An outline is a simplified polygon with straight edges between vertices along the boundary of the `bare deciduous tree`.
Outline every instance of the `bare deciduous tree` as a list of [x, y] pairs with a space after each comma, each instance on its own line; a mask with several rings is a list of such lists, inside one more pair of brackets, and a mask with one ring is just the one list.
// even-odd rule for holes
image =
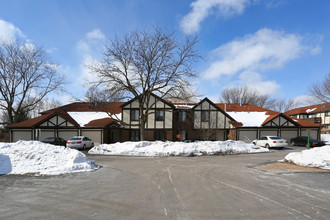
[[24, 112], [27, 113], [31, 110], [48, 94], [53, 91], [61, 89], [64, 81], [62, 76], [57, 74], [58, 66], [49, 62], [45, 50], [38, 46], [30, 44], [26, 44], [18, 40], [8, 42], [2, 41], [0, 43], [0, 109], [4, 111], [9, 124], [15, 123], [21, 121], [20, 115]]
[[237, 87], [233, 87], [227, 88], [222, 91], [222, 96], [220, 99], [221, 102], [235, 104], [240, 104], [238, 103], [245, 104], [250, 104], [266, 108], [273, 106], [276, 101], [276, 99], [271, 98], [267, 95], [263, 95], [259, 93], [256, 89], [251, 88], [245, 85], [246, 86]]
[[325, 77], [324, 79], [321, 83], [317, 83], [312, 86], [310, 90], [313, 96], [314, 96], [322, 102], [327, 103], [325, 102], [330, 102], [330, 73], [328, 73]]
[[301, 106], [301, 103], [300, 103], [293, 98], [292, 99], [278, 98], [274, 103], [272, 107], [269, 108], [275, 111], [281, 112], [285, 112], [298, 107]]
[[95, 84], [92, 84], [88, 89], [85, 95], [85, 99], [88, 101], [99, 102], [113, 102], [122, 101], [124, 98], [122, 93], [118, 93], [116, 92], [111, 88], [101, 88]]
[[[196, 76], [192, 69], [192, 63], [196, 61], [199, 57], [196, 52], [195, 47], [197, 41], [196, 37], [190, 38], [186, 37], [184, 42], [177, 41], [174, 32], [169, 32], [158, 27], [155, 27], [152, 32], [140, 31], [134, 31], [126, 35], [120, 39], [117, 36], [106, 48], [104, 54], [104, 58], [101, 62], [88, 66], [90, 70], [97, 73], [100, 79], [98, 83], [106, 87], [111, 88], [114, 93], [119, 93], [124, 94], [124, 97], [135, 98], [139, 104], [140, 140], [144, 140], [146, 119], [149, 112], [149, 103], [152, 92], [162, 98], [167, 96], [180, 88], [179, 80], [184, 81], [188, 84], [188, 79]], [[147, 107], [143, 108], [144, 102]]]
[[54, 99], [45, 98], [36, 104], [35, 108], [30, 111], [28, 115], [31, 118], [39, 116], [39, 113], [44, 111], [56, 108], [62, 105], [63, 104], [59, 101]]
[[302, 104], [300, 103], [294, 99], [277, 98], [273, 98], [267, 95], [263, 95], [259, 93], [256, 89], [251, 88], [247, 86], [242, 86], [240, 87], [235, 87], [227, 88], [222, 91], [222, 98], [220, 98], [221, 103], [222, 102], [236, 104], [240, 103], [243, 104], [250, 104], [269, 109], [280, 112], [285, 112], [289, 110], [300, 106]]

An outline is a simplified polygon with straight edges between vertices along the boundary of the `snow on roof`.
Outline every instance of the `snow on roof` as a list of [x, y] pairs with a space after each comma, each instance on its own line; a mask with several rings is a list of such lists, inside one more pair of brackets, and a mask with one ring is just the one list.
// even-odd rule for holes
[[308, 109], [307, 108], [306, 113], [309, 113], [314, 111], [318, 108], [314, 108], [312, 109]]
[[175, 108], [180, 109], [191, 109], [195, 106], [191, 104], [192, 105], [184, 104], [175, 104], [175, 106], [174, 104]]
[[[66, 112], [82, 127], [83, 127], [90, 122], [94, 120], [106, 118], [110, 118], [109, 113], [103, 112]], [[115, 119], [121, 119], [121, 113], [119, 114], [113, 115], [111, 118]]]
[[263, 123], [269, 116], [270, 115], [266, 114], [268, 112], [227, 112], [228, 114], [238, 122], [241, 122], [243, 125], [243, 127], [258, 127], [262, 125]]

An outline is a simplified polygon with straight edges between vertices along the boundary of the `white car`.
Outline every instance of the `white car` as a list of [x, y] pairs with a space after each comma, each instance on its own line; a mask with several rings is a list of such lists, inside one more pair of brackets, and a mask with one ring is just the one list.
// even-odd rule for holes
[[77, 149], [85, 149], [83, 150], [94, 147], [94, 142], [90, 139], [88, 137], [82, 136], [76, 136], [67, 141], [66, 146], [67, 147]]
[[288, 144], [287, 140], [281, 138], [276, 136], [263, 136], [259, 138], [258, 139], [253, 141], [252, 143], [259, 146], [269, 148], [273, 147], [274, 148], [282, 148], [288, 146]]

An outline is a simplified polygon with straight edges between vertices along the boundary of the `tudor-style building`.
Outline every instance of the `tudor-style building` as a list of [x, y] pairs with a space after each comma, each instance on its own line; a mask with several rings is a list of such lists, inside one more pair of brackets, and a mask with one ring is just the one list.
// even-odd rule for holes
[[[225, 140], [229, 139], [238, 140], [249, 142], [261, 136], [269, 135], [280, 136], [285, 139], [289, 140], [294, 137], [306, 135], [310, 133], [312, 137], [319, 139], [321, 125], [299, 119], [296, 119], [284, 114], [255, 106], [247, 104], [216, 104], [207, 98], [202, 100], [196, 104], [184, 104], [172, 103], [157, 96], [152, 94], [148, 103], [149, 109], [145, 126], [145, 140], [168, 140], [172, 141], [195, 140]], [[121, 102], [103, 103], [74, 103], [46, 111], [41, 113], [41, 116], [9, 126], [11, 137], [11, 141], [24, 140], [42, 140], [47, 137], [61, 137], [67, 140], [74, 136], [80, 135], [87, 136], [95, 142], [95, 145], [106, 143], [129, 141], [138, 141], [140, 138], [139, 122], [140, 113], [138, 101], [135, 98], [125, 103]], [[142, 111], [146, 111], [146, 102]]]
[[326, 133], [330, 134], [330, 103], [325, 103], [321, 104], [309, 106], [293, 109], [286, 112], [284, 113], [286, 114], [293, 117], [300, 119], [303, 119], [307, 121], [313, 122], [317, 124], [323, 125], [323, 127], [321, 130], [322, 133]]
[[290, 141], [290, 139], [299, 136], [307, 136], [308, 132], [314, 139], [320, 139], [320, 130], [321, 126], [317, 124], [303, 120], [294, 118], [282, 113], [270, 110], [253, 105], [247, 104], [218, 104], [219, 107], [226, 110], [227, 113], [239, 123], [235, 125], [236, 136], [236, 140], [241, 140], [249, 142], [262, 136], [278, 136]]
[[[173, 113], [175, 108], [173, 104], [157, 96], [152, 94], [148, 102], [149, 105], [148, 108], [147, 118], [145, 126], [145, 140], [173, 140]], [[139, 119], [140, 115], [139, 104], [137, 99], [133, 99], [121, 105], [122, 113], [122, 119], [121, 121], [123, 125], [122, 134], [122, 141], [138, 141], [140, 138], [140, 123]], [[146, 104], [145, 102], [143, 110], [146, 114]]]

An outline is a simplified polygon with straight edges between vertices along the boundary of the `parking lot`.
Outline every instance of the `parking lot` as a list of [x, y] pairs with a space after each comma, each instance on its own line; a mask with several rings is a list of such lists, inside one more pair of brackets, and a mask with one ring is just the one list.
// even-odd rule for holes
[[290, 152], [304, 149], [300, 147], [281, 150], [273, 150], [269, 153], [220, 156], [190, 157], [162, 157], [148, 158], [87, 155], [104, 167], [94, 172], [79, 173], [56, 176], [35, 177], [31, 176], [0, 176], [0, 207], [1, 219], [328, 219], [330, 215], [330, 172], [315, 172], [318, 170], [284, 170], [268, 169], [266, 165], [281, 159]]

